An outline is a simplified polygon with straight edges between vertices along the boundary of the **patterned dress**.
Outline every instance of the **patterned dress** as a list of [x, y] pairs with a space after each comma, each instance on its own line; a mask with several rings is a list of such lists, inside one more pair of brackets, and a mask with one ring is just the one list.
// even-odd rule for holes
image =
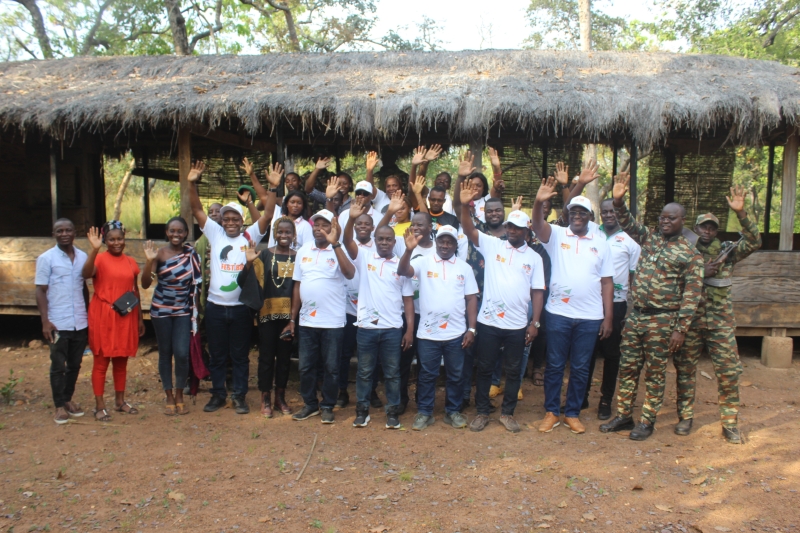
[[192, 331], [197, 332], [197, 308], [196, 301], [202, 281], [199, 256], [193, 247], [184, 243], [183, 252], [168, 259], [157, 267], [158, 281], [153, 294], [150, 313], [151, 317], [156, 318], [172, 317], [192, 315]]

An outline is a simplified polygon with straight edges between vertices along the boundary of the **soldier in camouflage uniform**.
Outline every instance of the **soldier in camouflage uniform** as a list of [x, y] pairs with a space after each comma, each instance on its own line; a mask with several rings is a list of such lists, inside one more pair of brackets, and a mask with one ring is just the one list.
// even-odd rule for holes
[[[747, 217], [744, 207], [744, 189], [731, 187], [731, 197], [727, 198], [730, 208], [736, 213], [741, 225], [743, 238], [737, 243], [721, 243], [716, 237], [719, 227], [719, 220], [712, 214], [699, 215], [694, 230], [699, 236], [696, 246], [702, 255], [705, 264], [704, 271], [703, 299], [699, 305], [683, 347], [674, 358], [677, 375], [677, 407], [680, 420], [674, 431], [679, 435], [688, 435], [691, 429], [696, 386], [696, 368], [701, 353], [704, 347], [711, 358], [718, 383], [718, 402], [724, 437], [729, 442], [737, 444], [742, 440], [737, 426], [739, 399], [738, 380], [742, 370], [734, 334], [735, 322], [730, 295], [731, 277], [734, 265], [761, 247], [761, 239], [757, 225]], [[726, 256], [719, 257], [724, 248], [730, 250]]]
[[[662, 210], [657, 231], [647, 228], [633, 219], [623, 200], [628, 187], [629, 174], [623, 173], [615, 177], [613, 191], [613, 203], [619, 226], [641, 246], [641, 255], [632, 289], [633, 311], [629, 316], [622, 333], [617, 417], [599, 427], [603, 433], [632, 429], [629, 437], [633, 440], [645, 440], [652, 434], [657, 414], [663, 401], [667, 365], [670, 353], [676, 353], [682, 344], [701, 298], [703, 273], [702, 258], [693, 245], [682, 235], [685, 210], [679, 203], [667, 204]], [[634, 426], [632, 415], [640, 374], [646, 364], [645, 381], [646, 391], [640, 423]]]

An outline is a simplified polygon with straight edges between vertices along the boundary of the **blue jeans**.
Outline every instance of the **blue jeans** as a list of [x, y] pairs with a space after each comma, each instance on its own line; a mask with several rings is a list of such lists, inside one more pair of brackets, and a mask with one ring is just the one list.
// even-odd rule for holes
[[501, 412], [504, 415], [513, 415], [517, 402], [517, 398], [521, 382], [520, 377], [521, 373], [520, 368], [524, 351], [526, 328], [508, 330], [486, 325], [479, 322], [477, 328], [476, 347], [477, 377], [475, 398], [478, 414], [489, 415], [492, 407], [488, 397], [492, 379], [492, 373], [500, 353], [500, 346], [504, 347], [503, 353], [506, 378], [506, 384]]
[[545, 311], [547, 330], [547, 364], [544, 376], [545, 402], [546, 411], [557, 415], [560, 411], [561, 390], [566, 363], [570, 361], [570, 375], [567, 392], [565, 416], [575, 418], [579, 416], [581, 406], [584, 400], [588, 377], [589, 367], [602, 320], [573, 319]]
[[387, 400], [386, 411], [400, 404], [400, 367], [402, 332], [401, 328], [383, 329], [372, 329], [358, 328], [357, 338], [358, 352], [358, 368], [356, 384], [357, 402], [357, 410], [368, 410], [370, 405], [369, 401], [373, 388], [373, 374], [379, 360], [383, 370], [385, 391]]
[[[316, 328], [304, 326], [299, 326], [299, 354], [298, 369], [300, 376], [300, 392], [306, 406], [314, 408], [333, 409], [337, 400], [338, 390], [338, 378], [339, 364], [344, 334], [344, 327], [338, 328]], [[324, 368], [324, 373], [322, 389], [322, 402], [318, 402], [317, 389], [318, 366], [321, 362]]]
[[473, 370], [474, 370], [475, 352], [476, 345], [474, 342], [471, 346], [464, 350], [464, 361], [462, 371], [462, 390], [463, 392], [462, 401], [469, 401], [471, 394]]
[[[191, 319], [189, 315], [173, 317], [152, 317], [151, 320], [157, 339], [159, 355], [158, 368], [164, 391], [185, 387], [187, 382], [189, 367], [191, 328]], [[173, 367], [172, 363], [173, 355], [175, 362], [175, 382], [178, 387], [173, 387], [172, 375]]]
[[244, 400], [248, 390], [249, 370], [249, 357], [250, 339], [253, 326], [253, 315], [251, 309], [244, 305], [228, 306], [221, 306], [209, 301], [206, 307], [204, 322], [207, 335], [210, 358], [209, 368], [212, 382], [211, 394], [225, 398], [227, 394], [225, 385], [227, 361], [229, 354], [232, 362], [232, 376], [233, 394]]
[[341, 390], [346, 390], [348, 386], [348, 380], [349, 376], [351, 359], [356, 349], [358, 328], [355, 324], [357, 318], [350, 314], [346, 314], [346, 323], [344, 329], [342, 352], [340, 359], [339, 373], [338, 378], [338, 388]]
[[431, 417], [435, 402], [435, 387], [439, 374], [440, 362], [444, 356], [444, 363], [446, 374], [446, 391], [445, 410], [447, 414], [459, 412], [463, 397], [462, 375], [465, 355], [462, 346], [463, 336], [447, 341], [437, 341], [422, 339], [418, 340], [419, 345], [417, 351], [420, 367], [417, 384], [417, 412]]

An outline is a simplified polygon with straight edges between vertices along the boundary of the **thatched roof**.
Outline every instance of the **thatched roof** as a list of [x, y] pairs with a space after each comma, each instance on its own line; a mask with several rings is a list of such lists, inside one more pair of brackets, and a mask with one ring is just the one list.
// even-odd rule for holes
[[290, 123], [308, 136], [332, 130], [345, 138], [374, 142], [433, 131], [461, 141], [490, 132], [529, 137], [575, 135], [596, 140], [622, 135], [646, 146], [664, 139], [670, 132], [683, 131], [698, 136], [727, 135], [739, 143], [758, 143], [773, 129], [795, 123], [800, 107], [800, 70], [775, 63], [730, 57], [653, 53], [522, 51], [486, 51], [398, 53], [273, 54], [260, 56], [126, 57], [100, 57], [0, 63], [0, 125], [30, 131], [39, 130], [62, 137], [78, 131], [126, 131], [197, 123], [213, 128], [231, 122], [241, 125], [249, 134], [268, 133], [276, 122]]

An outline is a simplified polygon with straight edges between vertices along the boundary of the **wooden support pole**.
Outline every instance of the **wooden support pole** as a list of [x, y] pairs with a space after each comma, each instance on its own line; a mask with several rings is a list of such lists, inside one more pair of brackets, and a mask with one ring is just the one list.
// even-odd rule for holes
[[146, 147], [143, 151], [142, 161], [142, 167], [144, 171], [142, 176], [143, 182], [143, 201], [142, 224], [142, 238], [145, 239], [149, 238], [150, 210], [149, 185], [149, 157], [147, 149]]
[[188, 182], [188, 175], [191, 168], [191, 132], [188, 127], [180, 126], [178, 132], [178, 162], [179, 168], [180, 200], [180, 215], [186, 220], [189, 225], [189, 240], [195, 240], [194, 229], [194, 220], [189, 199], [189, 187], [196, 186]]
[[[541, 145], [542, 155], [542, 163], [541, 180], [544, 181], [548, 178], [548, 143], [546, 138]], [[538, 190], [538, 186], [532, 193], [534, 199]]]
[[634, 140], [631, 144], [629, 165], [630, 180], [629, 193], [630, 203], [629, 210], [636, 217], [638, 210], [637, 206], [638, 204], [637, 184], [638, 162], [638, 149]]
[[[483, 170], [482, 155], [484, 147], [483, 141], [479, 139], [469, 142], [469, 149], [474, 157], [474, 161], [473, 165], [477, 172], [484, 172]], [[484, 174], [489, 174], [491, 177], [491, 168]], [[489, 191], [485, 191], [485, 195], [489, 193]]]
[[768, 241], [768, 236], [770, 231], [771, 221], [771, 215], [772, 199], [774, 179], [774, 165], [775, 143], [771, 142], [769, 146], [768, 159], [768, 166], [767, 187], [765, 203], [764, 218], [764, 229], [763, 233], [764, 237], [764, 244], [766, 245]]
[[797, 192], [798, 144], [799, 137], [796, 132], [792, 132], [790, 135], [784, 148], [781, 205], [781, 220], [780, 231], [779, 250], [793, 250], [793, 240], [796, 196]]
[[618, 144], [615, 138], [613, 142], [612, 151], [613, 149], [612, 166], [612, 178], [618, 174]]
[[58, 196], [58, 151], [56, 145], [51, 141], [50, 156], [50, 183], [51, 205], [51, 215], [52, 223], [55, 224], [55, 222], [60, 216], [60, 208]]

